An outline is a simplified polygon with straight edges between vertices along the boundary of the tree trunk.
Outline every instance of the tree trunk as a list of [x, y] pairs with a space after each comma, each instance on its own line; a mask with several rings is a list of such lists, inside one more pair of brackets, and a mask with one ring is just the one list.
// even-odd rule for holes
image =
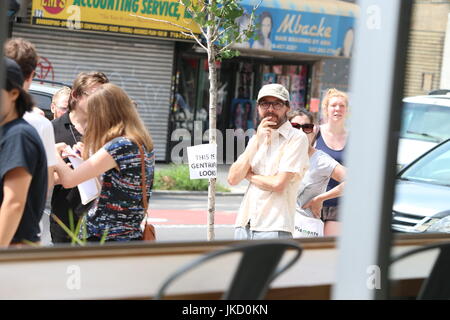
[[[217, 95], [217, 74], [216, 63], [216, 54], [214, 45], [211, 41], [213, 31], [213, 27], [208, 27], [207, 32], [208, 37], [207, 38], [209, 77], [210, 84], [209, 91], [209, 144], [216, 144], [216, 117]], [[215, 239], [214, 226], [215, 206], [216, 184], [216, 178], [209, 178], [208, 195], [208, 215], [207, 222], [208, 226], [207, 231], [207, 240], [211, 241]], [[217, 165], [217, 158], [216, 163]]]

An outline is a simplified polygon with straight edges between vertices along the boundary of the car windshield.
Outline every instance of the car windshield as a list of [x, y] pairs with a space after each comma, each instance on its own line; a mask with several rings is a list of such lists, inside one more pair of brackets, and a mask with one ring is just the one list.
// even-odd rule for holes
[[450, 186], [450, 139], [437, 148], [430, 152], [407, 169], [401, 174], [400, 179], [416, 181], [446, 186]]
[[402, 128], [399, 137], [404, 138], [420, 140], [438, 143], [450, 137], [450, 107], [435, 105], [405, 102], [404, 107], [402, 121]]

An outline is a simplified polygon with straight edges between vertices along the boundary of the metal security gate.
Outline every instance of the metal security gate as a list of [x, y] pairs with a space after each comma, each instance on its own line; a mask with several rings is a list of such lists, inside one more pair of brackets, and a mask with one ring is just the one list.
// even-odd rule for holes
[[112, 82], [122, 87], [138, 105], [138, 110], [154, 141], [156, 160], [166, 161], [166, 153], [170, 107], [171, 81], [174, 52], [174, 41], [169, 41], [91, 33], [58, 30], [15, 24], [13, 31], [13, 37], [22, 37], [34, 43], [41, 58], [37, 71], [46, 79], [71, 83], [79, 72], [86, 71], [100, 71], [105, 73]]

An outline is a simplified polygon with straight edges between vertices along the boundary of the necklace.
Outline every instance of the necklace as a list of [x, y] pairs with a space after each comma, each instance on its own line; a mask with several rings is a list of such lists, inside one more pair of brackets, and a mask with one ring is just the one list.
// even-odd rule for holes
[[71, 123], [70, 122], [69, 126], [71, 133], [75, 143], [76, 145], [78, 142], [78, 140], [76, 139], [72, 126], [74, 125]]

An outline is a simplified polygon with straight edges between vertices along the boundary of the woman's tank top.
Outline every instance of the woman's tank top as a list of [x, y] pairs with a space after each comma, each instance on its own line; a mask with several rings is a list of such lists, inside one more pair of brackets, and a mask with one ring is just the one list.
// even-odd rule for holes
[[[335, 150], [328, 147], [325, 142], [321, 134], [320, 130], [319, 129], [316, 139], [316, 144], [315, 148], [319, 150], [321, 150], [329, 155], [337, 161], [342, 165], [343, 165], [343, 156], [345, 148], [345, 147], [341, 150]], [[338, 204], [338, 198], [328, 200], [324, 201], [323, 206], [330, 207], [337, 206]], [[333, 188], [339, 184], [337, 181], [331, 178], [329, 182], [327, 187], [327, 191]]]

